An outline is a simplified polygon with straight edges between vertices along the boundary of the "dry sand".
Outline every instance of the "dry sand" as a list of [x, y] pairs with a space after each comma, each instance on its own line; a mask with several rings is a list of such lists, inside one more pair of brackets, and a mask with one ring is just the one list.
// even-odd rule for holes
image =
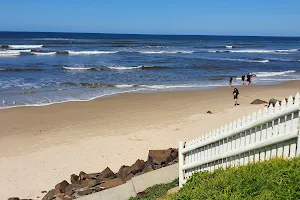
[[[108, 166], [116, 172], [122, 164], [130, 165], [138, 159], [147, 159], [148, 149], [161, 149], [178, 146], [178, 142], [192, 139], [230, 122], [264, 107], [264, 105], [253, 105], [249, 103], [258, 98], [267, 101], [271, 98], [282, 98], [300, 91], [300, 81], [292, 81], [276, 85], [262, 86], [239, 86], [239, 106], [233, 107], [232, 88], [224, 87], [207, 90], [126, 94], [94, 100], [87, 102], [72, 102], [40, 107], [23, 107], [0, 110], [0, 170], [1, 174], [0, 185], [0, 199], [6, 199], [12, 196], [18, 196], [22, 198], [33, 198], [42, 197], [41, 191], [51, 189], [59, 182], [65, 179], [68, 181], [72, 173], [78, 174], [81, 170], [88, 173], [101, 171]], [[206, 114], [209, 109], [214, 114]]]

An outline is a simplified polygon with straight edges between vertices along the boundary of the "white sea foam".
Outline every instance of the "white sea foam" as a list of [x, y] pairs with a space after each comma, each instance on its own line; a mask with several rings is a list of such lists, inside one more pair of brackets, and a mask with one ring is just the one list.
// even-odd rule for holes
[[232, 46], [228, 46], [230, 45], [226, 46], [226, 48], [231, 49], [234, 47]]
[[106, 68], [109, 68], [107, 69], [118, 70], [130, 70], [143, 68], [141, 67], [143, 66], [131, 67], [117, 66], [111, 66]]
[[32, 50], [6, 50], [4, 51], [0, 51], [0, 56], [17, 56], [21, 54], [19, 53], [27, 53], [31, 51]]
[[6, 57], [15, 56], [19, 56], [20, 54], [20, 52], [16, 52], [6, 51], [0, 51], [0, 57]]
[[64, 67], [63, 65], [62, 69], [67, 70], [82, 71], [87, 70], [91, 70], [95, 68], [91, 67]]
[[145, 54], [178, 54], [176, 53], [189, 54], [194, 53], [194, 51], [189, 51], [180, 50], [176, 51], [140, 51], [140, 53]]
[[180, 88], [188, 88], [197, 87], [201, 87], [201, 85], [189, 84], [179, 84], [177, 85], [140, 85], [140, 87], [151, 89], [165, 89]]
[[270, 61], [266, 59], [264, 60], [254, 60], [244, 59], [240, 59], [236, 58], [238, 59], [230, 58], [215, 58], [205, 57], [201, 57], [208, 60], [217, 60], [232, 61], [244, 62], [257, 63], [266, 63], [270, 62]]
[[277, 52], [297, 52], [299, 50], [297, 49], [290, 49], [286, 50], [274, 50]]
[[278, 76], [288, 74], [297, 72], [294, 70], [287, 70], [289, 71], [274, 72], [254, 72], [253, 74], [257, 75], [255, 76], [258, 77], [267, 77]]
[[93, 51], [69, 51], [67, 52], [71, 55], [90, 55], [105, 54], [111, 54], [118, 53], [118, 51], [100, 51], [97, 50]]
[[31, 52], [32, 54], [37, 55], [42, 55], [40, 56], [49, 55], [54, 55], [57, 53], [55, 52]]
[[207, 52], [212, 53], [266, 53], [285, 54], [293, 52], [297, 52], [299, 50], [297, 49], [281, 50], [274, 50], [258, 49], [242, 49], [240, 50], [210, 50]]
[[129, 88], [137, 86], [138, 85], [130, 84], [120, 84], [118, 85], [114, 85], [118, 88]]
[[73, 39], [65, 38], [33, 38], [30, 40], [71, 40]]
[[146, 46], [146, 48], [164, 48], [164, 46]]
[[32, 49], [41, 48], [44, 46], [42, 45], [9, 45], [7, 46], [11, 49]]

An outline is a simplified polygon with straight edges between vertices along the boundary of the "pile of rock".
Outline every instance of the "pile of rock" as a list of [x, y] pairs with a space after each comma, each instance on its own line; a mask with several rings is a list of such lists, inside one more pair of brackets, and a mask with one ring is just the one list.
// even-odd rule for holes
[[72, 174], [71, 177], [70, 184], [65, 180], [57, 184], [54, 189], [50, 190], [41, 200], [66, 200], [75, 199], [79, 197], [100, 191], [120, 185], [131, 179], [132, 177], [136, 176], [170, 165], [178, 162], [178, 150], [171, 148], [164, 150], [150, 150], [149, 152], [147, 161], [142, 160], [138, 159], [133, 165], [127, 166], [123, 165], [116, 174], [108, 167], [99, 173], [92, 173], [88, 174], [84, 172], [80, 172], [79, 175]]

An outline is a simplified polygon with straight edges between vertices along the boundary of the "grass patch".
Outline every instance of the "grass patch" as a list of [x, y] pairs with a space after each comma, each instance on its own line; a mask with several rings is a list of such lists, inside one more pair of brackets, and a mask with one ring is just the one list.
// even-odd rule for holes
[[153, 200], [164, 197], [169, 189], [173, 188], [177, 186], [178, 186], [178, 179], [176, 179], [170, 183], [164, 184], [158, 184], [146, 189], [143, 193], [143, 196], [141, 197], [132, 197], [128, 200]]
[[182, 200], [215, 199], [226, 200], [224, 199], [237, 200], [241, 199], [250, 200], [257, 200], [266, 199], [270, 200], [277, 199], [288, 199], [292, 200], [296, 199], [300, 199], [300, 158], [295, 158], [290, 160], [282, 159], [273, 159], [268, 161], [250, 164], [236, 168], [218, 169], [211, 173], [206, 171], [193, 174], [191, 178], [187, 182], [179, 192], [167, 197], [168, 200]]

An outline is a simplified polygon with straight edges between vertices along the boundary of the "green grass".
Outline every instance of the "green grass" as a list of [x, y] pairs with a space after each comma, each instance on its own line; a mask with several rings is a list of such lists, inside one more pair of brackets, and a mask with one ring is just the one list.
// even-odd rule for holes
[[154, 200], [165, 196], [168, 190], [177, 186], [178, 186], [178, 179], [176, 179], [170, 183], [166, 184], [158, 184], [146, 189], [144, 192], [145, 192], [145, 196], [144, 194], [143, 197], [137, 198], [139, 197], [132, 197], [128, 200]]
[[289, 199], [291, 200], [300, 199], [300, 158], [295, 158], [291, 160], [277, 159], [271, 159], [273, 160], [258, 163], [254, 163], [236, 168], [218, 169], [212, 173], [206, 172], [201, 172], [193, 174], [191, 178], [187, 182], [179, 192], [167, 197], [168, 200], [203, 200], [207, 199], [228, 200], [226, 199], [237, 200], [243, 199], [248, 200], [264, 200], [282, 199], [284, 200]]

